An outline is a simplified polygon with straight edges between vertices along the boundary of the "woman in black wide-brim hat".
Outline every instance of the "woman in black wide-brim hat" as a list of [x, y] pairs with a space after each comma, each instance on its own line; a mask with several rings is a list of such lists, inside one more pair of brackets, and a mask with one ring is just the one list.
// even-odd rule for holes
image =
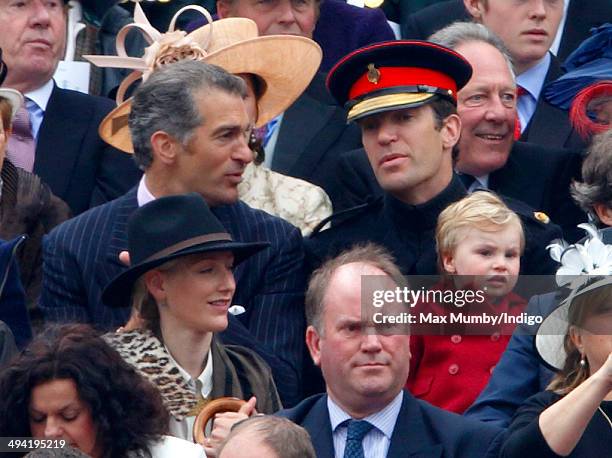
[[208, 400], [228, 396], [247, 400], [253, 396], [257, 399], [256, 407], [259, 412], [272, 413], [280, 408], [280, 402], [270, 369], [254, 352], [239, 346], [224, 345], [213, 335], [227, 328], [229, 311], [235, 289], [232, 267], [266, 247], [267, 243], [243, 243], [233, 241], [199, 194], [162, 197], [139, 208], [130, 219], [128, 229], [128, 245], [133, 266], [117, 276], [105, 289], [102, 299], [111, 306], [122, 306], [131, 303], [142, 318], [142, 328], [107, 335], [106, 339], [123, 357], [159, 388], [166, 406], [171, 414], [170, 431], [172, 435], [191, 440], [195, 417]]

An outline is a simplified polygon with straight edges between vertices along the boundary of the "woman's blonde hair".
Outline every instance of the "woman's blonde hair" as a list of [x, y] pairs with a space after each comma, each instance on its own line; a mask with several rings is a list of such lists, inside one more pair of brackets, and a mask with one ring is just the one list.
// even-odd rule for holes
[[[563, 368], [552, 379], [547, 389], [561, 395], [566, 395], [586, 380], [591, 374], [588, 359], [584, 357], [571, 339], [570, 332], [570, 327], [582, 328], [587, 318], [607, 312], [612, 306], [612, 285], [607, 285], [578, 295], [573, 299], [568, 311], [568, 330], [564, 339], [564, 348], [567, 356]], [[584, 285], [587, 286], [601, 277], [593, 277], [592, 281]]]
[[[160, 317], [159, 308], [162, 304], [159, 305], [147, 288], [143, 274], [134, 284], [132, 291], [132, 297], [131, 304], [133, 310], [137, 311], [144, 323], [144, 327], [158, 334], [160, 327]], [[182, 263], [185, 258], [178, 258], [169, 261], [151, 270], [157, 270], [163, 273], [168, 273], [178, 268]]]
[[474, 228], [485, 231], [495, 232], [510, 225], [515, 225], [520, 232], [520, 249], [522, 254], [525, 243], [525, 239], [521, 221], [518, 215], [514, 212], [494, 193], [486, 191], [477, 191], [450, 205], [440, 213], [435, 233], [438, 261], [440, 272], [444, 272], [442, 260], [443, 256], [454, 252], [463, 237], [463, 228]]

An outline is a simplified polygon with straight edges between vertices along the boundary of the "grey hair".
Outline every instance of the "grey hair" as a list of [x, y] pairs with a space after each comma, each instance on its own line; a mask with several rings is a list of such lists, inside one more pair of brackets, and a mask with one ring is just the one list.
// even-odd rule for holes
[[230, 74], [221, 68], [199, 61], [183, 61], [168, 65], [152, 73], [148, 80], [137, 89], [133, 98], [128, 122], [134, 150], [134, 158], [140, 169], [146, 170], [153, 161], [151, 138], [156, 131], [164, 131], [186, 146], [196, 130], [204, 121], [199, 111], [197, 99], [208, 91], [215, 89], [246, 98], [246, 87], [244, 81], [239, 77]]
[[588, 213], [595, 221], [600, 222], [594, 209], [594, 205], [600, 203], [612, 208], [612, 128], [602, 133], [593, 137], [593, 141], [587, 152], [587, 156], [582, 165], [582, 182], [573, 182], [571, 186], [571, 194], [574, 199], [584, 211]]
[[231, 429], [229, 434], [217, 451], [217, 456], [221, 457], [223, 449], [232, 439], [238, 435], [246, 433], [251, 433], [271, 449], [278, 458], [315, 458], [316, 456], [309, 433], [302, 427], [298, 425], [286, 418], [269, 415], [256, 415], [235, 424]]
[[497, 35], [482, 24], [471, 22], [467, 22], [457, 21], [436, 32], [429, 37], [429, 41], [446, 47], [454, 50], [459, 46], [466, 43], [475, 42], [482, 42], [490, 45], [497, 49], [502, 55], [506, 61], [510, 70], [513, 80], [515, 79], [514, 65], [509, 50], [503, 42]]

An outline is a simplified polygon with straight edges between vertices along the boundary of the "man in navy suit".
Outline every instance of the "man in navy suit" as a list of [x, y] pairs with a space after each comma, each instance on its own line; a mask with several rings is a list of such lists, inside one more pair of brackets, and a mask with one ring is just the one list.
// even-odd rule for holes
[[102, 302], [101, 293], [106, 284], [125, 268], [119, 261], [119, 253], [127, 248], [127, 218], [140, 206], [158, 197], [193, 192], [200, 193], [235, 240], [246, 242], [265, 241], [272, 245], [235, 268], [237, 287], [233, 303], [244, 308], [244, 313], [230, 319], [230, 326], [223, 336], [224, 343], [239, 344], [256, 350], [270, 365], [284, 405], [291, 405], [299, 400], [304, 331], [303, 300], [304, 283], [302, 238], [299, 230], [283, 220], [251, 208], [239, 200], [237, 188], [245, 167], [254, 157], [246, 142], [250, 126], [244, 102], [245, 90], [244, 82], [220, 69], [201, 62], [179, 62], [156, 71], [137, 91], [133, 100], [129, 122], [136, 161], [145, 173], [138, 186], [116, 200], [95, 208], [59, 226], [43, 242], [43, 288], [40, 307], [47, 320], [89, 322], [102, 329], [113, 330], [124, 324], [130, 315], [130, 305], [113, 309]]
[[17, 2], [0, 0], [0, 48], [9, 71], [3, 86], [16, 89], [25, 94], [30, 133], [36, 146], [26, 159], [17, 153], [13, 143], [9, 142], [8, 156], [15, 164], [35, 173], [50, 187], [53, 193], [65, 201], [75, 214], [120, 196], [136, 183], [140, 174], [130, 158], [103, 142], [97, 132], [99, 123], [115, 104], [110, 100], [58, 88], [52, 78], [64, 51], [66, 39], [66, 7], [61, 0]]
[[324, 264], [311, 278], [306, 297], [306, 312], [308, 324], [306, 342], [312, 358], [321, 369], [326, 383], [326, 393], [308, 398], [295, 407], [278, 413], [303, 426], [310, 434], [318, 457], [437, 457], [472, 458], [497, 456], [502, 431], [495, 427], [442, 410], [414, 397], [402, 389], [409, 372], [410, 353], [409, 346], [409, 328], [398, 325], [391, 328], [387, 325], [380, 328], [369, 318], [372, 308], [362, 291], [364, 276], [374, 276], [381, 289], [391, 289], [404, 284], [401, 273], [386, 250], [370, 244], [353, 248]]

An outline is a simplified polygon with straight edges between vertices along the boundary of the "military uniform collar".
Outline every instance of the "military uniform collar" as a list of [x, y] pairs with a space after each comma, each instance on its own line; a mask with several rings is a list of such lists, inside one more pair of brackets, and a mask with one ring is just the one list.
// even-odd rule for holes
[[453, 176], [448, 186], [439, 194], [429, 201], [418, 205], [410, 205], [403, 202], [389, 194], [385, 194], [384, 203], [385, 210], [390, 216], [393, 221], [405, 231], [418, 232], [435, 229], [439, 214], [450, 204], [459, 200], [467, 195], [465, 188], [457, 176], [453, 174]]

